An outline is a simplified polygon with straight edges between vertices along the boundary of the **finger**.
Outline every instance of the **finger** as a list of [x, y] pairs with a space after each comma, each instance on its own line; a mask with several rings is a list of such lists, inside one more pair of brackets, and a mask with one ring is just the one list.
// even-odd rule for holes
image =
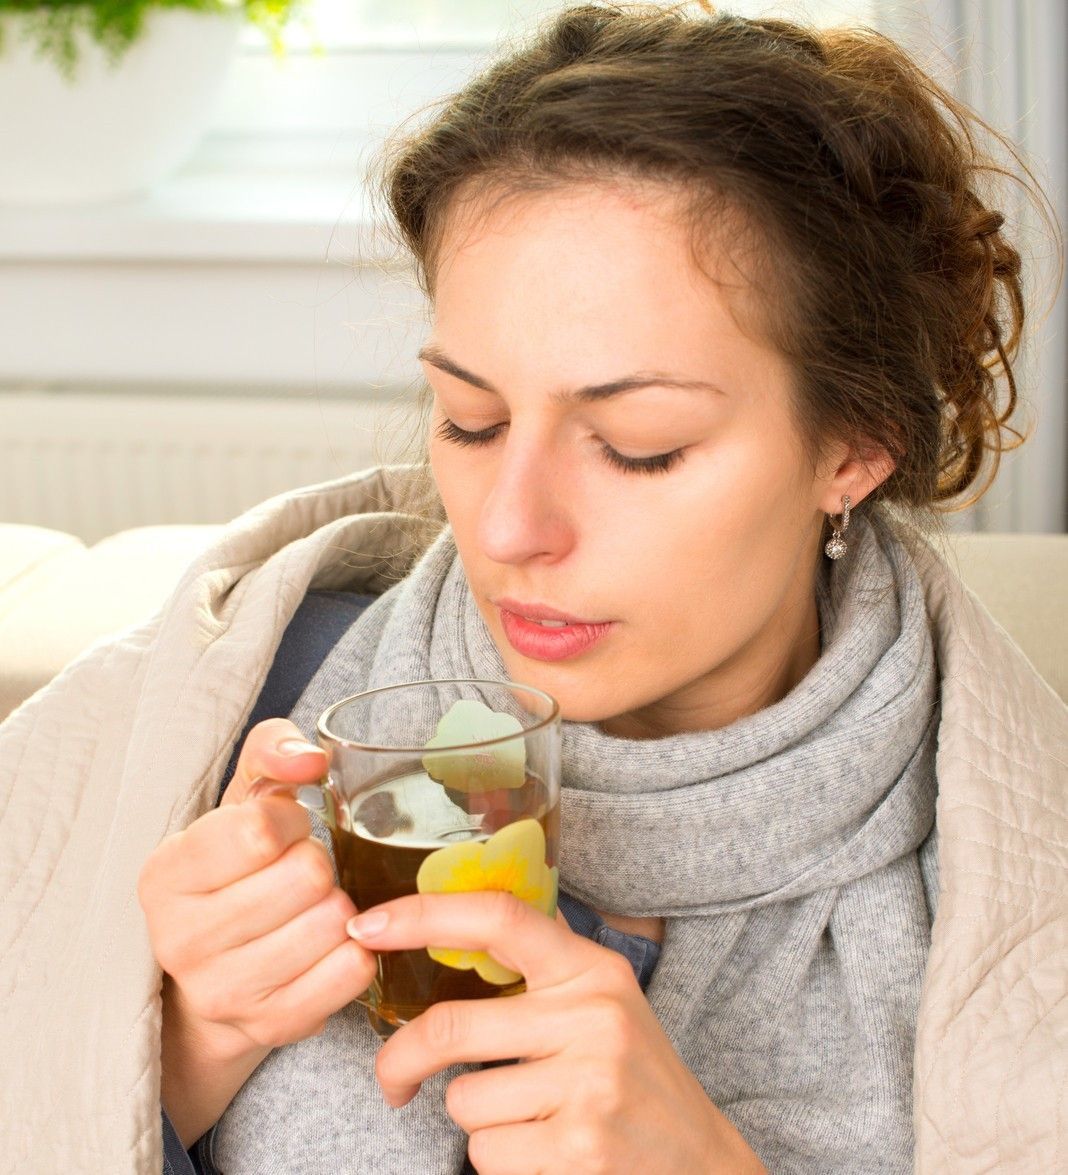
[[550, 1128], [545, 1122], [525, 1122], [491, 1127], [475, 1132], [468, 1140], [468, 1156], [478, 1175], [545, 1175], [549, 1172], [568, 1169], [558, 1164], [554, 1166], [551, 1149]]
[[460, 1076], [451, 1082], [446, 1091], [446, 1109], [452, 1119], [468, 1134], [493, 1126], [547, 1118], [560, 1109], [567, 1083], [560, 1072], [560, 1064], [552, 1058], [500, 1066]]
[[505, 891], [481, 891], [477, 892], [409, 895], [374, 907], [357, 917], [349, 926], [349, 933], [375, 950], [415, 949], [431, 946], [485, 951], [503, 966], [523, 975], [530, 992], [567, 982], [586, 971], [605, 950], [576, 934], [558, 919], [551, 918]]
[[264, 1005], [266, 1014], [282, 1023], [320, 1024], [351, 1002], [365, 993], [377, 973], [377, 963], [364, 951], [350, 941], [340, 944], [298, 977], [275, 990]]
[[192, 895], [192, 916], [186, 916], [191, 926], [188, 945], [196, 955], [206, 957], [239, 947], [287, 924], [303, 912], [314, 907], [329, 896], [336, 895], [337, 909], [347, 911], [338, 926], [344, 934], [346, 920], [357, 912], [353, 903], [336, 885], [334, 866], [326, 849], [318, 840], [308, 837], [293, 845], [273, 864], [212, 893]]
[[[226, 1006], [216, 1009], [217, 1017], [230, 1018], [246, 1012], [250, 1006], [259, 1003], [302, 976], [346, 941], [342, 912], [344, 895], [331, 896], [274, 931], [211, 958], [208, 964], [184, 977], [185, 986], [210, 998], [222, 995]], [[369, 986], [377, 973], [377, 956], [358, 947], [356, 954], [363, 969], [364, 981], [362, 990]]]
[[187, 828], [161, 843], [151, 864], [152, 875], [166, 878], [166, 884], [172, 891], [187, 894], [212, 892], [267, 867], [283, 855], [291, 845], [310, 836], [311, 824], [307, 811], [297, 803], [283, 797], [268, 796], [239, 805], [220, 807], [206, 813]]
[[229, 805], [240, 803], [245, 799], [252, 781], [259, 776], [290, 783], [312, 783], [322, 778], [326, 770], [326, 752], [308, 741], [298, 727], [288, 719], [272, 718], [259, 723], [250, 731], [243, 745], [233, 778], [225, 790], [221, 803]]
[[548, 1015], [544, 1003], [528, 992], [503, 999], [474, 999], [445, 1001], [431, 1006], [393, 1034], [379, 1051], [376, 1060], [376, 1075], [387, 1101], [398, 1107], [414, 1097], [423, 1081], [451, 1065], [462, 1062], [479, 1062], [519, 1058], [539, 1060], [560, 1052], [568, 1042], [580, 1037], [589, 1011], [579, 1002], [557, 1001]]

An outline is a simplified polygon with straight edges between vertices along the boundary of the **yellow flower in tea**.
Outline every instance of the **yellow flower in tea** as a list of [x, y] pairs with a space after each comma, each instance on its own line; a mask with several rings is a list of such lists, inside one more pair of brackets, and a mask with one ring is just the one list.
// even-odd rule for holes
[[[466, 794], [521, 787], [525, 780], [525, 742], [520, 737], [491, 747], [427, 754], [422, 757], [423, 766], [431, 777], [453, 791]], [[435, 735], [425, 744], [427, 748], [454, 746], [482, 742], [522, 733], [522, 725], [514, 716], [494, 711], [476, 699], [462, 699], [455, 702], [437, 724]]]
[[[542, 826], [536, 819], [526, 818], [507, 825], [485, 841], [452, 844], [435, 851], [424, 860], [417, 873], [417, 888], [420, 893], [445, 893], [496, 890], [509, 892], [551, 917], [556, 911], [558, 870], [545, 864], [546, 842]], [[499, 964], [486, 951], [427, 947], [431, 959], [450, 967], [464, 970], [475, 969], [482, 980], [500, 985], [518, 982], [522, 976]]]

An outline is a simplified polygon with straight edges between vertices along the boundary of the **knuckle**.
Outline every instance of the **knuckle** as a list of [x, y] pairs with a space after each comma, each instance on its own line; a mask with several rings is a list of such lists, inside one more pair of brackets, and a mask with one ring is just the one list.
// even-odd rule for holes
[[281, 836], [270, 815], [262, 805], [254, 801], [242, 807], [240, 835], [242, 846], [246, 854], [254, 864], [263, 865], [273, 860], [280, 854], [284, 847]]
[[520, 929], [528, 915], [529, 909], [523, 902], [508, 891], [495, 891], [488, 900], [490, 908], [490, 916], [499, 928], [505, 932], [512, 931]]
[[195, 960], [188, 937], [171, 927], [152, 941], [153, 952], [162, 970], [173, 976], [181, 976], [190, 971]]
[[611, 995], [602, 994], [594, 997], [584, 1004], [584, 1017], [588, 1025], [595, 1026], [599, 1039], [615, 1053], [625, 1048], [632, 1034], [632, 1025], [626, 1009], [619, 999]]
[[478, 1173], [492, 1171], [492, 1135], [489, 1130], [483, 1129], [470, 1134], [468, 1141], [468, 1156], [472, 1165]]
[[447, 1001], [430, 1006], [420, 1017], [423, 1025], [423, 1035], [428, 1045], [435, 1050], [448, 1053], [462, 1043], [469, 1033], [469, 1013], [462, 1001]]
[[600, 1128], [592, 1122], [572, 1122], [565, 1134], [564, 1149], [569, 1160], [568, 1165], [591, 1175], [607, 1175], [609, 1168], [605, 1144]]
[[179, 851], [184, 832], [178, 832], [163, 838], [156, 847], [144, 860], [138, 875], [136, 891], [139, 901], [144, 909], [159, 899], [160, 891], [164, 889], [167, 872], [175, 855]]
[[254, 1014], [246, 1017], [247, 1026], [244, 1030], [248, 1036], [261, 1046], [273, 1049], [280, 1048], [304, 1038], [310, 1032], [294, 1026], [300, 1019], [293, 1015], [286, 1005], [277, 999], [268, 998], [260, 1002], [254, 1010]]
[[613, 950], [602, 960], [605, 974], [613, 991], [633, 989], [637, 983], [632, 964], [622, 954]]
[[386, 1049], [379, 1049], [376, 1055], [374, 1064], [375, 1076], [379, 1085], [385, 1085], [391, 1083], [391, 1061], [392, 1053]]
[[153, 904], [155, 895], [155, 874], [156, 868], [153, 857], [150, 856], [142, 866], [137, 878], [136, 893], [140, 906], [147, 912], [149, 906]]
[[356, 988], [356, 995], [363, 995], [379, 975], [378, 957], [358, 944], [349, 940], [355, 949], [353, 953], [355, 961], [353, 965], [354, 981]]
[[197, 960], [197, 937], [191, 935], [179, 918], [175, 917], [168, 922], [159, 934], [150, 936], [154, 955], [162, 970], [173, 976], [184, 975], [192, 970]]
[[468, 1083], [461, 1077], [453, 1080], [446, 1088], [445, 1099], [446, 1110], [449, 1115], [459, 1126], [464, 1127], [470, 1102], [468, 1087]]
[[157, 963], [162, 971], [172, 976], [180, 975], [182, 971], [182, 962], [170, 941], [164, 939], [151, 941], [152, 951]]
[[233, 1012], [232, 997], [223, 985], [196, 981], [184, 984], [185, 996], [190, 1006], [199, 1017], [213, 1023], [224, 1023], [230, 1020]]
[[433, 916], [433, 903], [431, 898], [438, 896], [421, 893], [416, 893], [407, 899], [412, 903], [411, 916], [416, 923], [420, 924]]
[[324, 847], [317, 840], [309, 839], [301, 842], [292, 850], [297, 857], [307, 889], [312, 899], [317, 902], [329, 896], [334, 888], [334, 875], [333, 866]]
[[[356, 906], [346, 892], [333, 884], [330, 891], [322, 901], [332, 918], [340, 923], [347, 923], [357, 912]], [[341, 931], [346, 941], [352, 941], [356, 946], [355, 940], [350, 939], [342, 924]]]
[[269, 1019], [264, 1021], [262, 1030], [265, 1037], [264, 1044], [273, 1048], [277, 1048], [314, 1037], [322, 1036], [328, 1027], [329, 1017], [308, 1023], [305, 1016], [282, 1016]]
[[303, 741], [304, 737], [296, 726], [288, 719], [276, 717], [266, 719], [256, 724], [249, 732], [242, 746], [231, 786], [236, 785], [237, 794], [241, 795], [248, 784], [257, 777], [267, 775], [270, 758], [280, 742], [287, 738], [296, 737]]
[[584, 1100], [598, 1113], [609, 1116], [616, 1115], [623, 1111], [625, 1100], [624, 1075], [619, 1067], [607, 1061], [588, 1065], [583, 1075], [582, 1090]]
[[250, 731], [244, 743], [243, 752], [252, 752], [271, 749], [280, 741], [289, 737], [303, 738], [298, 728], [289, 719], [280, 717], [271, 717], [258, 722]]
[[280, 1023], [270, 1020], [258, 1020], [245, 1029], [247, 1035], [259, 1046], [273, 1049], [280, 1048], [290, 1043], [295, 1039], [293, 1035], [284, 1031]]

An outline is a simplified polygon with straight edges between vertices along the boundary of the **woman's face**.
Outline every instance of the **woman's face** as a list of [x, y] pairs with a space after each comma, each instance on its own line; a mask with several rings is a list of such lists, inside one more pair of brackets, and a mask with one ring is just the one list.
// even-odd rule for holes
[[814, 579], [823, 514], [840, 511], [843, 492], [856, 504], [871, 486], [840, 450], [824, 472], [813, 473], [790, 415], [791, 375], [782, 356], [738, 327], [723, 291], [694, 264], [687, 233], [665, 197], [647, 189], [594, 186], [525, 195], [449, 220], [436, 270], [433, 333], [419, 356], [435, 398], [429, 458], [471, 590], [511, 678], [551, 692], [567, 719], [602, 722], [613, 733], [635, 737], [717, 727], [782, 697], [808, 670], [819, 651]]

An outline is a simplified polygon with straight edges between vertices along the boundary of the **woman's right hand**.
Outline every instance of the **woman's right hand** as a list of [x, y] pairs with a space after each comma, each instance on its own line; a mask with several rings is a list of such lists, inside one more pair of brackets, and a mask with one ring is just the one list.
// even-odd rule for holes
[[[348, 896], [335, 885], [332, 863], [324, 845], [312, 837], [308, 811], [284, 795], [245, 800], [251, 781], [260, 776], [285, 782], [315, 783], [326, 773], [325, 752], [308, 744], [295, 724], [277, 717], [257, 724], [247, 735], [234, 776], [218, 807], [162, 841], [143, 864], [137, 889], [154, 954], [164, 973], [164, 1078], [182, 1086], [201, 1079], [211, 1065], [237, 1072], [257, 1063], [273, 1048], [321, 1033], [330, 1016], [369, 988], [377, 972], [376, 957], [346, 934], [346, 922], [357, 910]], [[218, 1110], [228, 1105], [242, 1080]], [[287, 739], [299, 744], [286, 752]]]

